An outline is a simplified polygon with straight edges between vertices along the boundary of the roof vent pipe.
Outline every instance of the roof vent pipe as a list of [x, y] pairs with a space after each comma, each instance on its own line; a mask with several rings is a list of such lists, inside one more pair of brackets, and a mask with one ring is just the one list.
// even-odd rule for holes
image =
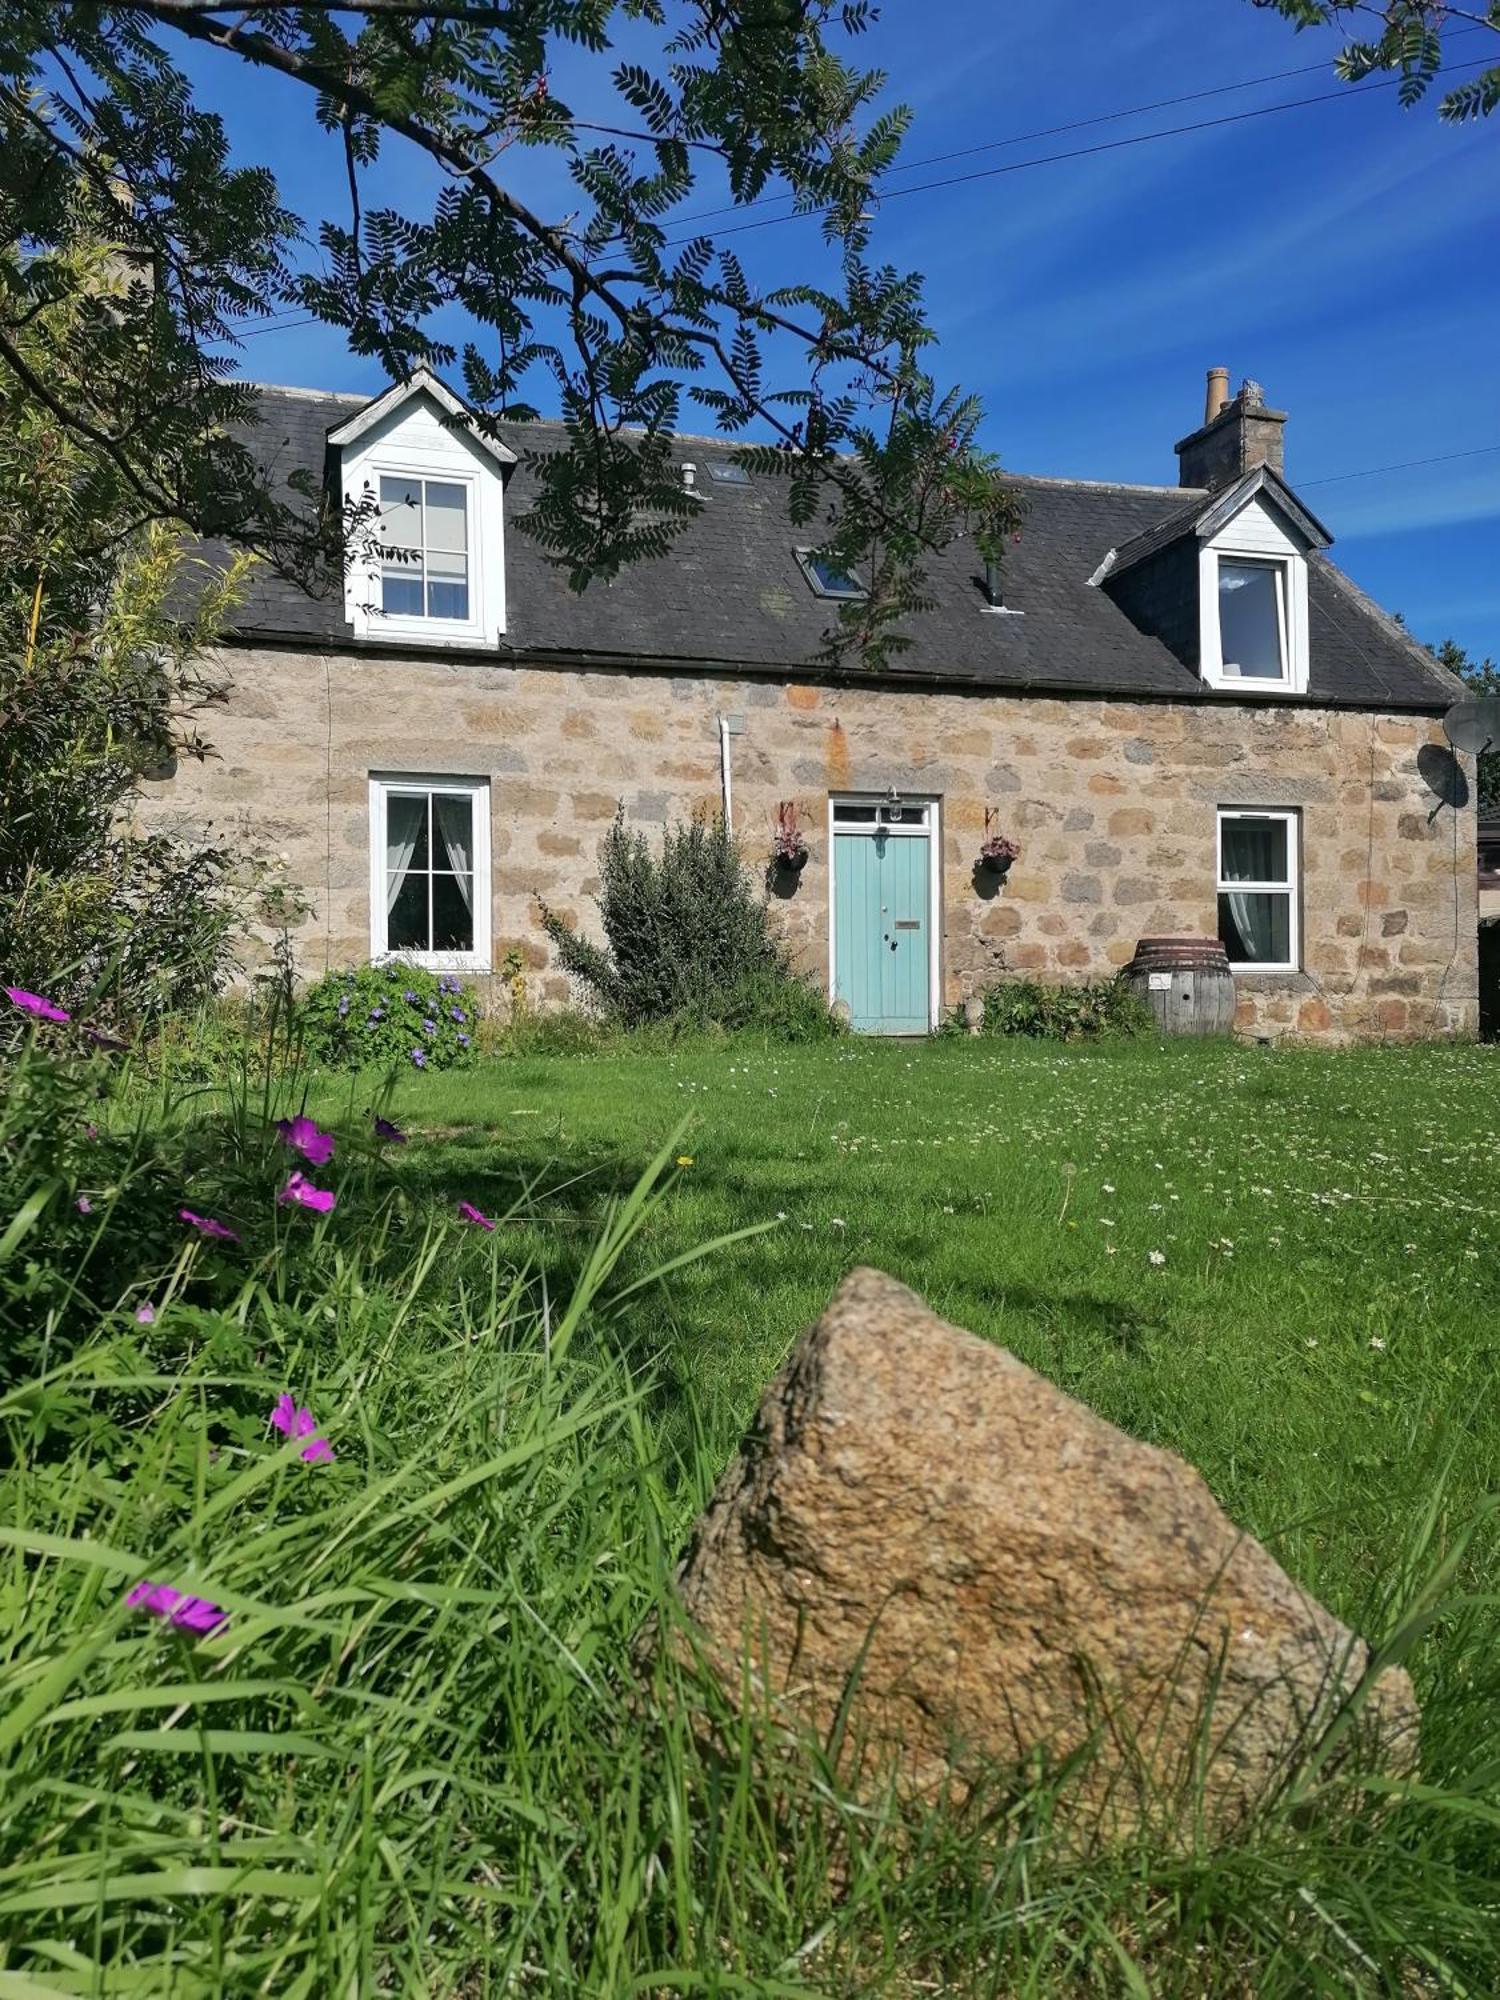
[[1225, 367], [1211, 367], [1207, 372], [1207, 379], [1204, 424], [1211, 423], [1226, 406], [1229, 400], [1229, 370]]
[[684, 488], [688, 490], [694, 490], [696, 483], [696, 465], [691, 462], [684, 462], [681, 466], [681, 475]]

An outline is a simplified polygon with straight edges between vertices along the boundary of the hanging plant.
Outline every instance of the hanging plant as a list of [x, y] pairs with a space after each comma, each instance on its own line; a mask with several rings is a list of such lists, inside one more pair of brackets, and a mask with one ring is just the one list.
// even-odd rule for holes
[[985, 838], [979, 851], [978, 867], [986, 873], [1003, 877], [1022, 850], [1016, 842], [996, 831], [995, 825], [998, 815], [990, 808], [985, 809]]
[[778, 803], [772, 851], [772, 862], [775, 867], [799, 873], [809, 859], [807, 845], [798, 825], [798, 807], [794, 800], [785, 800]]

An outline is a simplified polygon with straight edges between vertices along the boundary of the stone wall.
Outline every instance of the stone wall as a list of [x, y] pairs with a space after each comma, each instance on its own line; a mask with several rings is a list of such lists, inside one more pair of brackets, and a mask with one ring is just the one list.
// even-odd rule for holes
[[[1127, 962], [1140, 935], [1216, 932], [1215, 807], [1269, 805], [1302, 812], [1303, 972], [1240, 977], [1239, 1026], [1249, 1033], [1335, 1037], [1473, 1032], [1477, 1010], [1474, 812], [1441, 809], [1417, 768], [1421, 748], [1442, 743], [1437, 720], [1278, 705], [1056, 699], [492, 665], [235, 647], [220, 662], [234, 686], [226, 707], [206, 720], [217, 757], [151, 789], [150, 816], [214, 827], [244, 850], [279, 855], [315, 910], [297, 939], [309, 975], [369, 956], [369, 773], [450, 773], [491, 779], [495, 964], [518, 946], [539, 1003], [568, 998], [538, 925], [537, 897], [589, 924], [597, 843], [621, 799], [631, 822], [648, 826], [719, 802], [718, 713], [742, 714], [746, 728], [732, 740], [735, 822], [756, 862], [767, 853], [777, 799], [797, 799], [812, 856], [794, 891], [775, 906], [800, 963], [827, 977], [829, 793], [896, 788], [941, 800], [942, 998], [950, 1006], [1007, 971], [1063, 980], [1107, 974]], [[1023, 853], [998, 889], [973, 874], [987, 804]]]

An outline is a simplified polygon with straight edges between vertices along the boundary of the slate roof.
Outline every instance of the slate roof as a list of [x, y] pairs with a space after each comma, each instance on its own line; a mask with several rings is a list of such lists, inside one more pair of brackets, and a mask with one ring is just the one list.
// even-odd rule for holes
[[[707, 468], [732, 454], [725, 441], [683, 438], [678, 456], [695, 465], [703, 508], [664, 560], [635, 565], [614, 582], [576, 594], [533, 542], [510, 526], [529, 501], [533, 473], [520, 463], [507, 479], [507, 631], [495, 658], [809, 675], [836, 608], [812, 592], [795, 555], [813, 536], [789, 523], [779, 482], [753, 475], [749, 485], [716, 483]], [[999, 690], [1219, 700], [1161, 641], [1139, 630], [1106, 592], [1088, 581], [1111, 551], [1197, 512], [1203, 497], [1174, 487], [1141, 487], [1017, 476], [1011, 482], [1028, 507], [1022, 537], [1005, 551], [1004, 602], [1021, 616], [985, 614], [981, 561], [970, 544], [953, 545], [929, 564], [936, 608], [912, 623], [913, 644], [879, 678]], [[1309, 559], [1312, 676], [1307, 700], [1341, 705], [1442, 710], [1454, 699], [1458, 683], [1316, 552]], [[324, 473], [329, 431], [348, 419], [364, 398], [266, 387], [254, 446], [277, 481], [299, 468]], [[355, 646], [339, 596], [314, 597], [262, 570], [238, 619], [237, 637]], [[539, 422], [506, 428], [505, 437], [518, 453], [556, 447], [562, 428]]]

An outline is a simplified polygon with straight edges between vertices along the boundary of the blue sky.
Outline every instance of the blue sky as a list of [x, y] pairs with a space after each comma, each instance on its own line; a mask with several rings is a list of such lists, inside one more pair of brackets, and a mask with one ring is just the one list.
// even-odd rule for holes
[[[984, 440], [1016, 471], [1165, 482], [1176, 479], [1172, 444], [1201, 420], [1204, 371], [1213, 363], [1262, 381], [1269, 402], [1288, 410], [1287, 475], [1334, 533], [1336, 560], [1427, 642], [1452, 635], [1474, 652], [1500, 654], [1500, 118], [1458, 131], [1438, 125], [1434, 102], [1403, 112], [1392, 89], [1352, 95], [1323, 68], [1179, 106], [896, 173], [874, 228], [874, 255], [926, 272], [940, 378], [979, 392], [988, 410]], [[1326, 61], [1337, 42], [1302, 34], [1243, 0], [1161, 0], [1130, 11], [1113, 0], [1063, 0], [1025, 9], [996, 0], [891, 0], [856, 55], [891, 74], [888, 96], [916, 114], [903, 156], [912, 162]], [[273, 165], [288, 204], [311, 219], [342, 174], [303, 94], [205, 57], [191, 65], [241, 150]], [[291, 325], [247, 340], [239, 367], [256, 379], [374, 392], [381, 382], [328, 328]], [[756, 280], [817, 278], [824, 258], [814, 225], [796, 220], [730, 238]], [[383, 197], [420, 210], [435, 183], [423, 162], [393, 151], [380, 170]], [[508, 160], [518, 192], [539, 205], [568, 206], [555, 165], [513, 152]], [[1330, 92], [1333, 101], [1122, 148], [1135, 135]], [[553, 81], [576, 110], [601, 101], [602, 70], [569, 56]], [[1114, 149], [899, 196], [894, 190], [1094, 145]], [[1339, 476], [1490, 446], [1484, 454], [1365, 478]], [[1455, 63], [1486, 51], [1483, 32], [1452, 45]]]

